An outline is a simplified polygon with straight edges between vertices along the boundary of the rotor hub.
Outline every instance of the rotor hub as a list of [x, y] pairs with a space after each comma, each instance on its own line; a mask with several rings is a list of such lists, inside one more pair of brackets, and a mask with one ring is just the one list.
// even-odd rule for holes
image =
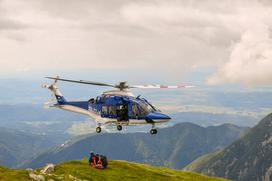
[[129, 87], [127, 83], [127, 81], [121, 81], [119, 84], [115, 85], [115, 89], [116, 88], [122, 91], [123, 90], [130, 88]]

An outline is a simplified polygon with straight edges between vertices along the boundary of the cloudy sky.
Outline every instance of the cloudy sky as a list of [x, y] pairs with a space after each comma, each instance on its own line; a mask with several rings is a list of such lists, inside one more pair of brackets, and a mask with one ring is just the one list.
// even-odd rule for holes
[[25, 1], [17, 0], [0, 0], [0, 68], [2, 73], [11, 74], [15, 72], [27, 72], [55, 70], [69, 70], [94, 69], [102, 70], [111, 69], [140, 70], [145, 73], [164, 74], [170, 74], [175, 81], [186, 74], [208, 67], [214, 70], [207, 77], [207, 84], [215, 84], [236, 83], [248, 85], [271, 85], [272, 78], [272, 3], [264, 0], [227, 0], [223, 1], [213, 0], [110, 0], [29, 0]]

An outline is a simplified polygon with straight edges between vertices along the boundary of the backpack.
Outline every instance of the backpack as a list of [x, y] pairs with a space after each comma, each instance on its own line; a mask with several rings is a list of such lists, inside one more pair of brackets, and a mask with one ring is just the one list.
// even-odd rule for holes
[[102, 156], [101, 158], [103, 167], [106, 168], [108, 164], [107, 157], [106, 156]]

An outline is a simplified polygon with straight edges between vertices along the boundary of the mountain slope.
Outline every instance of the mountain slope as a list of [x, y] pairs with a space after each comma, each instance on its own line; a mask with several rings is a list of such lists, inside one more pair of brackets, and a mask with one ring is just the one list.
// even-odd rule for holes
[[54, 146], [59, 143], [57, 139], [53, 139], [52, 137], [45, 135], [36, 134], [19, 131], [14, 129], [0, 128], [0, 165], [4, 165], [10, 167], [15, 167], [21, 164], [25, 161], [28, 160], [32, 159], [45, 150], [47, 150], [53, 146]]
[[231, 143], [235, 140], [238, 139], [245, 130], [246, 129], [227, 124], [219, 126], [214, 126], [205, 128], [191, 123], [182, 123], [169, 128], [160, 129], [157, 135], [153, 136], [147, 133], [114, 134], [110, 134], [92, 135], [62, 147], [58, 147], [46, 153], [41, 155], [25, 166], [28, 167], [40, 167], [49, 162], [58, 163], [67, 160], [79, 159], [87, 155], [90, 150], [107, 155], [110, 159], [126, 160], [152, 164], [155, 165], [165, 166], [175, 168], [182, 168], [189, 163], [201, 155], [223, 148]]
[[222, 151], [205, 157], [202, 157], [193, 162], [184, 169], [191, 170], [199, 172], [210, 175], [218, 176], [232, 179], [237, 180], [245, 181], [252, 180], [265, 180], [269, 181], [272, 180], [272, 113], [259, 122], [260, 123], [254, 127], [244, 136], [239, 140], [235, 142], [228, 147]]
[[[109, 166], [107, 169], [103, 170], [94, 169], [88, 165], [87, 160], [82, 160], [80, 161], [71, 161], [59, 164], [55, 168], [55, 172], [50, 175], [43, 175], [46, 179], [63, 180], [106, 180], [115, 181], [124, 180], [170, 180], [199, 181], [224, 181], [225, 179], [210, 177], [192, 172], [180, 171], [162, 167], [158, 167], [124, 161], [109, 161]], [[28, 176], [28, 172], [23, 170], [13, 170], [1, 167], [0, 168], [0, 180], [10, 181], [17, 180], [29, 180]], [[40, 174], [37, 169], [34, 173]]]

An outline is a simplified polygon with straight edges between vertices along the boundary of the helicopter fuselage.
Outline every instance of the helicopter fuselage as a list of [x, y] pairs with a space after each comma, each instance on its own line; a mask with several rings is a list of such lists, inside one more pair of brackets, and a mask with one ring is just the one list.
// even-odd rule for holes
[[169, 121], [171, 118], [165, 114], [162, 113], [146, 100], [145, 98], [135, 97], [131, 94], [130, 96], [129, 92], [124, 92], [118, 91], [120, 92], [106, 92], [101, 95], [91, 99], [87, 101], [71, 102], [65, 101], [58, 101], [58, 104], [55, 104], [54, 106], [65, 110], [79, 113], [87, 115], [95, 119], [98, 123], [105, 124], [113, 123], [122, 125], [137, 124], [142, 124], [151, 123], [149, 124], [161, 123]]

